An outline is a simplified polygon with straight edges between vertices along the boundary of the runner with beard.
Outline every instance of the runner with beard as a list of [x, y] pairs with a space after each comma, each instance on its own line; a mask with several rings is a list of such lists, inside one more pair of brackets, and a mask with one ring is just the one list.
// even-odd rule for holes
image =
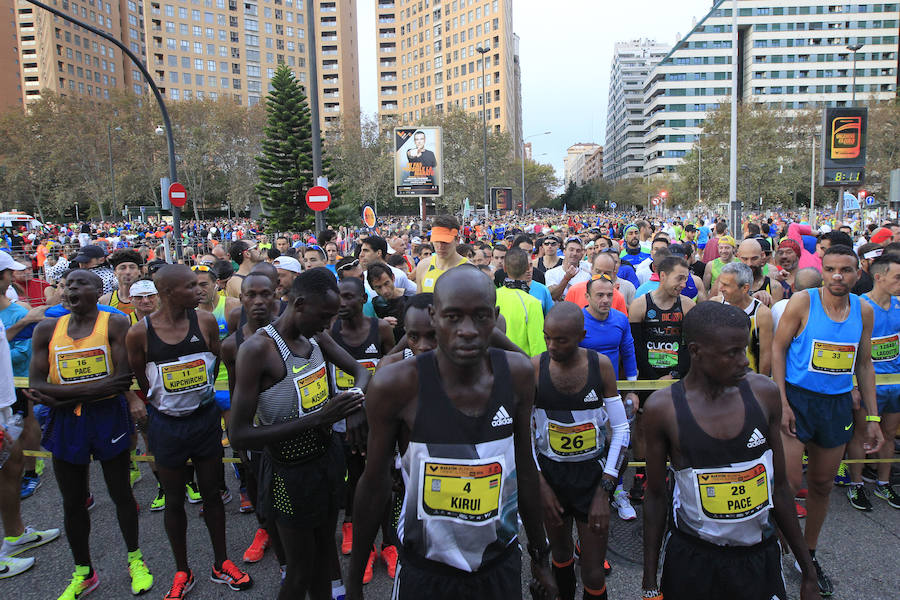
[[799, 243], [790, 238], [785, 238], [779, 244], [775, 256], [776, 264], [779, 269], [775, 276], [779, 280], [787, 284], [789, 291], [785, 290], [784, 294], [784, 298], [790, 298], [794, 290], [794, 278], [799, 268], [799, 259], [801, 252]]
[[623, 263], [627, 263], [636, 268], [640, 264], [650, 258], [650, 253], [643, 250], [640, 238], [640, 228], [635, 224], [630, 224], [624, 228], [623, 232], [624, 248], [621, 253], [620, 257]]
[[130, 294], [130, 286], [141, 277], [141, 268], [144, 262], [140, 254], [133, 250], [125, 250], [115, 251], [108, 259], [108, 263], [112, 266], [118, 285], [117, 289], [100, 297], [99, 303], [113, 307], [129, 316], [132, 324], [138, 321]]
[[748, 266], [752, 270], [753, 281], [750, 287], [749, 294], [769, 307], [783, 298], [783, 288], [779, 283], [774, 281], [768, 276], [764, 275], [765, 256], [761, 245], [758, 239], [750, 238], [742, 241], [738, 247], [736, 255], [739, 261]]

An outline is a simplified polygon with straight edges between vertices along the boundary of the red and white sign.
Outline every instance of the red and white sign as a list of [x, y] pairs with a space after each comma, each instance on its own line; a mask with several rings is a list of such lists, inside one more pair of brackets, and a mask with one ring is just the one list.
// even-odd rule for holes
[[661, 201], [660, 197], [653, 197], [651, 201], [652, 206], [656, 207], [657, 206], [659, 205]]
[[178, 182], [174, 182], [169, 185], [168, 192], [169, 200], [173, 206], [180, 208], [186, 205], [187, 199], [186, 190], [184, 186]]
[[315, 186], [310, 188], [306, 195], [306, 202], [310, 209], [317, 212], [322, 211], [328, 208], [332, 198], [330, 193], [327, 188], [319, 186]]

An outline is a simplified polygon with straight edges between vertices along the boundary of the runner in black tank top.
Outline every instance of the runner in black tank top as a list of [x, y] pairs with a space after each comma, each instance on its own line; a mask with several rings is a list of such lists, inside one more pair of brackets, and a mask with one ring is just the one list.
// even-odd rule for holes
[[[692, 300], [681, 295], [690, 274], [688, 264], [682, 257], [672, 256], [663, 259], [658, 268], [660, 284], [656, 290], [635, 299], [629, 307], [629, 319], [634, 340], [635, 353], [640, 379], [667, 379], [678, 378], [688, 371], [689, 355], [683, 347], [681, 325], [684, 317], [695, 304]], [[644, 456], [643, 452], [644, 440], [641, 423], [642, 419], [640, 405], [649, 397], [650, 392], [638, 392], [639, 404], [633, 430], [634, 461], [641, 461]], [[633, 503], [640, 503], [643, 497], [644, 481], [644, 467], [637, 467], [633, 484], [629, 494]]]
[[[578, 345], [584, 336], [584, 315], [574, 303], [560, 303], [550, 311], [543, 326], [548, 351], [532, 359], [537, 387], [533, 420], [533, 428], [542, 482], [542, 497], [545, 508], [545, 525], [550, 541], [553, 558], [553, 570], [562, 600], [574, 600], [576, 584], [574, 564], [574, 546], [571, 533], [573, 518], [577, 525], [581, 551], [581, 573], [586, 599], [599, 600], [606, 598], [605, 559], [607, 545], [610, 504], [613, 499], [627, 501], [624, 491], [618, 489], [619, 472], [624, 461], [629, 439], [629, 425], [621, 398], [616, 389], [615, 372], [609, 358]], [[607, 419], [612, 427], [613, 434], [607, 445], [606, 427]]]
[[[769, 379], [749, 372], [746, 354], [750, 320], [739, 308], [707, 301], [694, 308], [684, 321], [685, 340], [692, 357], [690, 372], [672, 387], [655, 392], [645, 404], [644, 423], [647, 442], [647, 487], [644, 518], [644, 597], [671, 600], [716, 600], [727, 597], [742, 600], [786, 600], [781, 568], [781, 555], [773, 532], [776, 524], [799, 559], [803, 573], [801, 600], [819, 599], [814, 567], [801, 534], [786, 476], [781, 436], [781, 399], [777, 388]], [[667, 479], [674, 482], [672, 501], [673, 528], [667, 542], [661, 588], [656, 588], [658, 559], [667, 518]], [[672, 463], [667, 473], [666, 460]]]
[[[346, 278], [338, 284], [340, 295], [340, 306], [337, 319], [332, 326], [331, 334], [336, 343], [346, 350], [358, 363], [373, 373], [381, 357], [393, 347], [394, 343], [392, 326], [376, 317], [366, 317], [363, 313], [363, 306], [367, 299], [364, 286], [358, 278]], [[344, 438], [344, 450], [347, 467], [346, 492], [344, 503], [341, 550], [342, 554], [350, 554], [352, 545], [353, 500], [357, 483], [365, 466], [365, 455], [354, 447]], [[398, 557], [395, 540], [395, 534], [391, 526], [390, 507], [386, 504], [382, 521], [382, 555], [386, 563], [389, 575], [393, 578]], [[331, 363], [329, 369], [330, 382], [334, 393], [352, 389], [355, 385], [354, 379]], [[368, 583], [374, 575], [374, 563], [378, 555], [374, 549], [369, 554], [364, 582]], [[335, 430], [343, 435], [347, 431], [344, 422], [335, 423]]]
[[[248, 314], [250, 319], [230, 336], [222, 341], [221, 358], [228, 375], [229, 392], [233, 395], [237, 375], [236, 370], [236, 359], [238, 350], [245, 339], [251, 336], [259, 329], [271, 323], [276, 309], [275, 286], [270, 278], [252, 273], [242, 281], [241, 294], [242, 313]], [[239, 457], [242, 461], [235, 465], [239, 480], [242, 484], [240, 512], [251, 512], [257, 508], [259, 451], [245, 451], [232, 444], [233, 456]], [[277, 534], [277, 528], [270, 524], [261, 511], [255, 511], [259, 526], [250, 546], [242, 556], [245, 563], [254, 563], [262, 559], [265, 551], [271, 543], [281, 566], [286, 564], [284, 551]]]
[[556, 586], [549, 569], [549, 551], [541, 521], [538, 476], [532, 453], [530, 427], [535, 375], [526, 357], [489, 348], [489, 339], [496, 322], [495, 291], [491, 281], [474, 267], [462, 266], [447, 271], [436, 283], [433, 314], [439, 349], [390, 365], [378, 373], [368, 391], [369, 439], [366, 468], [356, 493], [354, 537], [347, 599], [361, 599], [365, 561], [390, 494], [389, 473], [395, 446], [400, 445], [407, 494], [399, 533], [405, 553], [395, 580], [394, 598], [509, 600], [521, 598], [521, 564], [517, 542], [519, 513], [528, 535], [536, 597], [557, 597]]
[[361, 411], [362, 395], [358, 390], [334, 395], [329, 394], [326, 361], [334, 363], [355, 377], [358, 387], [367, 387], [370, 375], [327, 335], [319, 335], [337, 314], [339, 298], [333, 274], [322, 267], [303, 272], [294, 280], [285, 311], [276, 323], [246, 339], [241, 346], [236, 364], [240, 365], [235, 383], [231, 440], [240, 448], [264, 450], [260, 479], [259, 506], [277, 525], [287, 558], [287, 572], [278, 597], [282, 600], [305, 597], [307, 593], [314, 599], [331, 598], [332, 564], [337, 555], [334, 534], [345, 469], [339, 442], [330, 429], [333, 423], [346, 417], [360, 417], [351, 423], [355, 427], [362, 419]]

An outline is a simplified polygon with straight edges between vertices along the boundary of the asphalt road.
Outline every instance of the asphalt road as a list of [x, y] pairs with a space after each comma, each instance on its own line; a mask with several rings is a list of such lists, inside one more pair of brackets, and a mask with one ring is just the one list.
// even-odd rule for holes
[[[900, 511], [873, 497], [874, 513], [862, 513], [850, 507], [842, 489], [836, 488], [831, 497], [831, 510], [823, 532], [818, 555], [821, 563], [833, 579], [836, 587], [835, 599], [897, 600], [900, 593]], [[93, 532], [91, 536], [92, 556], [101, 581], [99, 588], [89, 596], [93, 600], [119, 600], [131, 597], [125, 559], [126, 551], [115, 520], [114, 507], [106, 494], [100, 469], [98, 465], [91, 470], [91, 487], [97, 504], [91, 512]], [[189, 598], [199, 600], [227, 598], [275, 599], [279, 588], [279, 570], [274, 554], [269, 550], [262, 562], [245, 566], [256, 582], [251, 590], [235, 593], [208, 580], [212, 554], [208, 536], [197, 505], [187, 505], [189, 554], [197, 583]], [[0, 581], [0, 598], [14, 600], [55, 600], [67, 585], [74, 567], [64, 532], [60, 539], [25, 554], [38, 559], [31, 570], [14, 578]], [[163, 512], [151, 513], [146, 508], [155, 494], [155, 482], [146, 464], [142, 464], [144, 478], [135, 485], [135, 495], [140, 505], [141, 548], [156, 581], [153, 589], [143, 597], [163, 598], [172, 580], [174, 565], [163, 527]], [[609, 598], [637, 598], [640, 591], [641, 522], [625, 523], [613, 516], [609, 558], [614, 570], [608, 579]], [[62, 527], [63, 518], [60, 496], [48, 461], [42, 486], [33, 497], [22, 502], [25, 522], [38, 528]], [[239, 514], [237, 499], [226, 505], [229, 555], [238, 564], [256, 529], [256, 520], [253, 515]], [[382, 563], [378, 563], [374, 580], [366, 586], [366, 598], [389, 599], [392, 584]], [[799, 577], [793, 567], [793, 560], [786, 557], [784, 573], [791, 600], [799, 598]], [[230, 468], [226, 470], [228, 485], [236, 495], [237, 484]]]

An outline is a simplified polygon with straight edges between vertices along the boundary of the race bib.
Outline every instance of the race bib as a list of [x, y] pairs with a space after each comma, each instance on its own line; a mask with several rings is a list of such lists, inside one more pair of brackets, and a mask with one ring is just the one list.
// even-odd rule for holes
[[857, 348], [857, 344], [848, 344], [836, 343], [818, 340], [813, 340], [813, 347], [808, 370], [814, 372], [829, 374], [848, 374], [852, 372], [854, 367]]
[[[346, 373], [336, 366], [333, 366], [334, 370], [334, 383], [338, 391], [345, 391], [354, 387], [355, 387], [355, 379], [353, 376]], [[378, 359], [362, 359], [357, 361], [358, 363], [362, 365], [370, 371], [373, 375], [378, 363]]]
[[764, 464], [759, 463], [743, 471], [701, 470], [696, 471], [699, 502], [704, 514], [711, 519], [729, 521], [743, 520], [748, 518], [771, 505], [771, 492], [769, 488], [768, 475]]
[[552, 452], [561, 457], [567, 457], [591, 453], [597, 449], [597, 430], [595, 424], [591, 421], [575, 424], [564, 424], [553, 421], [548, 421], [548, 434], [549, 444]]
[[294, 382], [298, 397], [298, 402], [299, 411], [301, 415], [317, 411], [323, 406], [328, 399], [329, 395], [325, 364], [323, 364], [318, 370], [307, 375], [294, 378]]
[[876, 362], [888, 362], [896, 360], [900, 354], [900, 334], [896, 334], [876, 338], [872, 338], [871, 342], [872, 360]]
[[498, 518], [503, 481], [504, 461], [502, 456], [487, 459], [466, 461], [446, 459], [422, 462], [420, 477], [422, 488], [420, 496], [419, 518], [427, 517], [452, 520], [470, 523], [486, 523]]
[[57, 371], [60, 379], [60, 384], [83, 383], [103, 378], [109, 375], [110, 370], [106, 347], [101, 346], [92, 348], [62, 352], [56, 352]]
[[160, 372], [164, 390], [170, 393], [180, 393], [205, 387], [209, 385], [209, 377], [205, 360], [200, 357], [189, 361], [170, 364], [160, 366]]
[[678, 365], [678, 352], [677, 348], [673, 349], [669, 348], [661, 348], [659, 349], [648, 349], [648, 362], [651, 367], [658, 368], [675, 369]]

